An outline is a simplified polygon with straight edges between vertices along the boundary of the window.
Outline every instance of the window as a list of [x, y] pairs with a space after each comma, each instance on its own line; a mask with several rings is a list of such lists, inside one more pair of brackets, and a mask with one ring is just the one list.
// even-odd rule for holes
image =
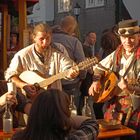
[[106, 5], [105, 4], [105, 0], [85, 0], [85, 2], [86, 8], [99, 7]]
[[58, 13], [67, 12], [69, 12], [71, 7], [70, 8], [71, 4], [70, 6], [70, 0], [58, 0]]

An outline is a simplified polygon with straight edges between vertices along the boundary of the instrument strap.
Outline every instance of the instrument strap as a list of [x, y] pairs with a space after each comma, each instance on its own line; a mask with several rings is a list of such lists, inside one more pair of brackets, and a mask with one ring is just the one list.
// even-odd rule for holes
[[133, 59], [128, 67], [125, 72], [123, 76], [122, 75], [123, 79], [127, 74], [132, 66], [136, 60], [135, 56], [134, 59]]

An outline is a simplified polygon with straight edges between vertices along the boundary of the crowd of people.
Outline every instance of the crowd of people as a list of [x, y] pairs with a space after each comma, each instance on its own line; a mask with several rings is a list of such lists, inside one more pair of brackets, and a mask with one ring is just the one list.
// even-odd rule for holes
[[[128, 138], [138, 140], [140, 137], [140, 62], [140, 28], [137, 20], [130, 19], [121, 21], [116, 25], [110, 29], [104, 31], [101, 40], [101, 49], [97, 48], [96, 40], [97, 36], [95, 31], [89, 31], [86, 35], [82, 43], [75, 34], [77, 23], [76, 19], [72, 16], [67, 16], [62, 19], [58, 25], [51, 27], [46, 23], [39, 23], [35, 25], [32, 34], [32, 44], [20, 50], [15, 54], [6, 70], [1, 77], [0, 87], [2, 85], [4, 90], [0, 90], [0, 127], [2, 130], [2, 115], [4, 111], [6, 103], [11, 104], [11, 108], [13, 116], [14, 128], [19, 128], [17, 116], [15, 115], [15, 111], [24, 113], [28, 115], [28, 119], [24, 129], [14, 134], [12, 138], [14, 140], [60, 140], [64, 139], [77, 140], [96, 140], [99, 133], [99, 124], [97, 123], [97, 119], [104, 119], [108, 121], [116, 120], [122, 124], [128, 126], [136, 131], [136, 135]], [[81, 71], [78, 66], [79, 63], [96, 56], [99, 62], [99, 63], [90, 68]], [[88, 102], [91, 112], [91, 116], [83, 116], [82, 111], [85, 96], [88, 96]], [[6, 81], [10, 81], [14, 83], [18, 89], [16, 95], [12, 92], [7, 92]], [[70, 96], [74, 94], [74, 102], [76, 106], [76, 110], [77, 114], [75, 116], [71, 115], [70, 108]], [[109, 80], [109, 84], [106, 85], [108, 79], [111, 74], [115, 77]]]

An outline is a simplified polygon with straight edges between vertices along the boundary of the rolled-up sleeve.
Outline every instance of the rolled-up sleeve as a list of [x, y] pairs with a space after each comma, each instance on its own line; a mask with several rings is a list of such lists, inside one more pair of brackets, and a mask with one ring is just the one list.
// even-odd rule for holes
[[105, 58], [101, 61], [98, 63], [102, 64], [100, 65], [104, 67], [99, 68], [101, 67], [97, 65], [97, 68], [95, 65], [94, 70], [94, 75], [99, 75], [97, 74], [102, 75], [104, 74], [104, 69], [105, 71], [104, 66], [107, 70], [108, 69], [112, 70], [113, 64], [113, 57], [115, 52], [112, 53]]
[[5, 79], [8, 80], [9, 80], [9, 78], [15, 75], [19, 75], [20, 74], [22, 69], [22, 65], [20, 57], [18, 54], [15, 54], [15, 55], [11, 61], [10, 65], [9, 66], [5, 72]]

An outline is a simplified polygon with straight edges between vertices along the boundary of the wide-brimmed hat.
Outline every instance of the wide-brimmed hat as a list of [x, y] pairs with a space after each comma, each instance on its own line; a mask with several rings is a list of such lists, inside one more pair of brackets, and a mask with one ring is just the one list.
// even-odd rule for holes
[[115, 28], [115, 33], [120, 36], [126, 36], [124, 37], [135, 35], [133, 34], [137, 34], [140, 33], [140, 28], [138, 24], [138, 21], [136, 20], [130, 19], [128, 20], [124, 20], [119, 22], [116, 29]]

